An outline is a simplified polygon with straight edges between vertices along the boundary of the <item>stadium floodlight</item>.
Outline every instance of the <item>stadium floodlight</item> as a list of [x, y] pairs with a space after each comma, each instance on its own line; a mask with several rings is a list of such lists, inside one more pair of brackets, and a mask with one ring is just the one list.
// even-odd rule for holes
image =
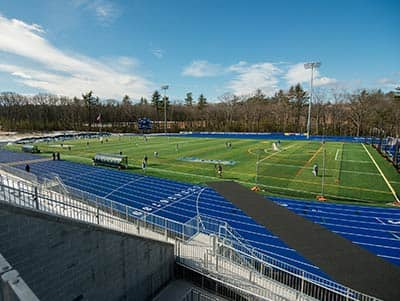
[[310, 135], [311, 121], [311, 105], [313, 98], [313, 81], [314, 69], [318, 68], [322, 65], [321, 64], [320, 62], [309, 62], [304, 64], [304, 68], [307, 69], [311, 69], [310, 91], [309, 104], [308, 110], [307, 129], [307, 138], [308, 140]]
[[167, 134], [167, 117], [166, 106], [167, 108], [166, 103], [167, 101], [166, 96], [166, 92], [169, 87], [168, 85], [165, 85], [161, 86], [161, 89], [164, 90], [164, 132], [166, 136]]

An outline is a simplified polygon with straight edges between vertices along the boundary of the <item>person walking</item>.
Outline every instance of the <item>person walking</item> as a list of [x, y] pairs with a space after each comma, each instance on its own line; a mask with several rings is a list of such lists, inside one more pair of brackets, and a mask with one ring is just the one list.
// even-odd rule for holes
[[26, 172], [30, 172], [30, 168], [29, 164], [26, 164], [25, 169]]
[[222, 177], [222, 165], [220, 164], [218, 164], [217, 170], [219, 177]]
[[146, 163], [144, 159], [142, 162], [142, 169], [145, 174], [146, 171]]
[[316, 164], [314, 164], [312, 173], [313, 173], [314, 176], [318, 176], [318, 165]]

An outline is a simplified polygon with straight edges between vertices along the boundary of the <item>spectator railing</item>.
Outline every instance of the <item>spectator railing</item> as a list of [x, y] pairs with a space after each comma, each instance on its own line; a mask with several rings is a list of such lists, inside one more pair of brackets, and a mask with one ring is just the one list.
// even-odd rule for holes
[[[282, 300], [282, 291], [285, 295], [296, 296], [296, 300], [351, 300], [376, 301], [377, 299], [340, 285], [330, 280], [303, 270], [262, 253], [251, 246], [225, 222], [221, 222], [210, 216], [196, 216], [185, 223], [182, 223], [113, 201], [67, 186], [62, 187], [68, 190], [68, 194], [59, 193], [45, 188], [41, 185], [24, 181], [0, 174], [0, 200], [19, 206], [50, 213], [120, 231], [175, 243], [176, 257], [178, 263], [185, 265], [200, 272], [214, 273], [215, 279], [221, 279], [228, 284], [244, 291], [273, 300]], [[208, 242], [202, 247], [191, 243], [199, 233], [207, 234]], [[223, 277], [224, 273], [228, 276]]]

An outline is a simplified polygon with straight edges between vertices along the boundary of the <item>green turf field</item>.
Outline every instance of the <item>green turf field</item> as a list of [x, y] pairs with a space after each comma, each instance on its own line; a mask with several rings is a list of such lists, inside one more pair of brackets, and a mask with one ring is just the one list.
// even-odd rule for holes
[[[323, 155], [325, 151], [325, 172], [323, 194], [330, 200], [365, 202], [373, 204], [384, 204], [394, 201], [394, 197], [387, 184], [368, 154], [367, 149], [380, 167], [389, 183], [399, 195], [400, 189], [400, 176], [391, 165], [378, 154], [371, 146], [367, 145], [365, 150], [363, 144], [358, 144], [335, 142], [329, 142], [323, 145], [319, 142], [299, 141], [282, 141], [280, 150], [276, 151], [272, 149], [272, 141], [264, 140], [236, 139], [228, 140], [233, 143], [231, 149], [226, 147], [227, 140], [222, 139], [175, 137], [149, 136], [147, 143], [141, 136], [127, 137], [120, 137], [116, 136], [108, 138], [108, 142], [101, 143], [98, 139], [65, 141], [63, 149], [58, 142], [37, 144], [42, 152], [48, 156], [54, 151], [60, 151], [62, 159], [91, 164], [93, 156], [97, 153], [117, 153], [121, 151], [129, 157], [130, 172], [143, 173], [140, 166], [143, 158], [146, 154], [149, 159], [149, 164], [145, 174], [188, 182], [201, 183], [218, 179], [214, 163], [199, 163], [177, 160], [183, 157], [194, 157], [206, 160], [233, 160], [237, 163], [231, 166], [223, 165], [223, 179], [230, 179], [238, 181], [250, 187], [257, 184], [268, 194], [281, 195], [313, 199], [322, 193]], [[319, 166], [319, 176], [315, 177], [312, 173], [312, 167], [316, 162]], [[154, 151], [159, 153], [159, 157], [154, 157]], [[12, 146], [11, 148], [20, 148], [20, 146]], [[258, 178], [256, 174], [258, 161]], [[67, 146], [72, 146], [70, 151]]]

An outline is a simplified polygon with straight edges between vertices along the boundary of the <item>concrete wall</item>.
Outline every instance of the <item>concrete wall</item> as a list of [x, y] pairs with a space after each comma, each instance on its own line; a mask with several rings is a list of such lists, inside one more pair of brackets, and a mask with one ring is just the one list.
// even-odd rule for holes
[[21, 301], [19, 300], [28, 301], [37, 301], [39, 300], [29, 287], [27, 286], [25, 282], [20, 276], [17, 270], [13, 269], [13, 268], [4, 257], [0, 253], [0, 301]]
[[42, 300], [58, 300], [148, 300], [156, 294], [173, 276], [173, 268], [174, 258], [172, 245], [104, 229], [96, 226], [56, 217], [0, 203], [0, 252], [18, 272], [35, 294]]

